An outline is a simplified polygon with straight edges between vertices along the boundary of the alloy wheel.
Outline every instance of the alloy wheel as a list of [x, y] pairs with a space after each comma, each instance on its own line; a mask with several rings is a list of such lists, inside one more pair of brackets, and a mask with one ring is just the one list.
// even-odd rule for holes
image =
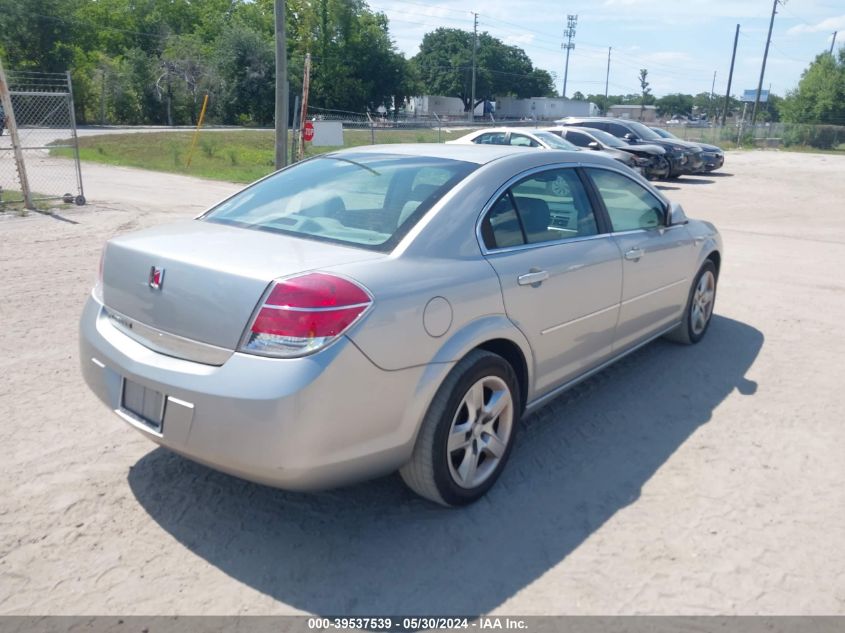
[[690, 308], [690, 325], [694, 335], [698, 335], [702, 333], [706, 327], [712, 314], [715, 296], [715, 276], [710, 270], [706, 270], [701, 276], [695, 289]]
[[471, 489], [483, 484], [496, 470], [505, 453], [512, 434], [514, 417], [514, 404], [511, 392], [506, 382], [498, 376], [486, 376], [473, 384], [461, 400], [452, 422], [447, 441], [447, 459], [450, 473], [455, 483], [462, 488]]

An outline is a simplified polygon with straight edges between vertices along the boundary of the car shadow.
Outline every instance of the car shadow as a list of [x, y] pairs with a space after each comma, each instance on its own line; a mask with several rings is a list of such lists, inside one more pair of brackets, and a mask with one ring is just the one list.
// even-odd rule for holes
[[655, 187], [659, 190], [667, 191], [674, 190], [680, 190], [681, 188], [679, 187], [663, 185], [655, 185]]
[[752, 396], [757, 385], [744, 377], [764, 344], [763, 333], [743, 323], [715, 316], [707, 336], [698, 346], [686, 347], [658, 340], [578, 386], [525, 420], [511, 460], [497, 485], [480, 502], [463, 509], [444, 509], [412, 495], [395, 476], [319, 494], [291, 493], [253, 484], [216, 472], [157, 447], [131, 467], [127, 480], [139, 503], [164, 530], [197, 555], [236, 580], [294, 608], [317, 614], [480, 614], [490, 612], [566, 558], [621, 509], [636, 502], [645, 483], [698, 428], [710, 420], [714, 408], [735, 391]]
[[713, 184], [715, 181], [711, 179], [702, 177], [697, 175], [685, 175], [676, 181], [682, 184], [700, 185], [709, 184]]
[[732, 177], [735, 175], [732, 173], [720, 171], [711, 171], [706, 174], [710, 177], [723, 178], [728, 177]]

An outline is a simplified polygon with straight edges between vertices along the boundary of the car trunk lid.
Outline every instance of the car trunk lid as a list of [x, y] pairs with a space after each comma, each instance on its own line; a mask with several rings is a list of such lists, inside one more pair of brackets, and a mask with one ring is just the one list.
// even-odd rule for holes
[[245, 328], [258, 303], [271, 281], [276, 278], [353, 262], [384, 257], [382, 253], [279, 234], [195, 220], [148, 229], [114, 238], [106, 246], [103, 267], [103, 300], [108, 309], [156, 330], [187, 339], [230, 350], [236, 349]]

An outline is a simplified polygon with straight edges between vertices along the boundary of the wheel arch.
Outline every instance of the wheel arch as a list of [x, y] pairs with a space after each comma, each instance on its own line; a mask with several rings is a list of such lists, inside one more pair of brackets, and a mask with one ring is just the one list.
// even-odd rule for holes
[[709, 253], [705, 259], [713, 262], [716, 270], [716, 278], [718, 279], [720, 271], [721, 263], [721, 255], [718, 250], [714, 250]]
[[483, 342], [474, 349], [484, 350], [496, 354], [506, 360], [513, 370], [516, 375], [520, 393], [520, 411], [524, 411], [526, 406], [529, 383], [529, 374], [527, 361], [520, 347], [511, 340], [504, 338], [497, 338]]

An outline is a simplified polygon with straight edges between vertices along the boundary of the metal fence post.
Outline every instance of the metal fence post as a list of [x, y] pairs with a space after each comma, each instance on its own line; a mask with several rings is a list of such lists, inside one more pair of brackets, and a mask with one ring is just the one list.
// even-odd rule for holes
[[74, 97], [72, 87], [72, 81], [70, 72], [66, 71], [68, 94], [68, 106], [75, 157], [78, 194], [75, 199], [75, 203], [80, 206], [84, 205], [86, 201], [84, 194], [81, 170], [81, 163], [75, 115]]
[[5, 113], [7, 128], [8, 126], [17, 169], [19, 183], [21, 187], [25, 209], [35, 209], [32, 200], [32, 194], [29, 185], [15, 115], [4, 69], [0, 59], [0, 101], [2, 101]]

